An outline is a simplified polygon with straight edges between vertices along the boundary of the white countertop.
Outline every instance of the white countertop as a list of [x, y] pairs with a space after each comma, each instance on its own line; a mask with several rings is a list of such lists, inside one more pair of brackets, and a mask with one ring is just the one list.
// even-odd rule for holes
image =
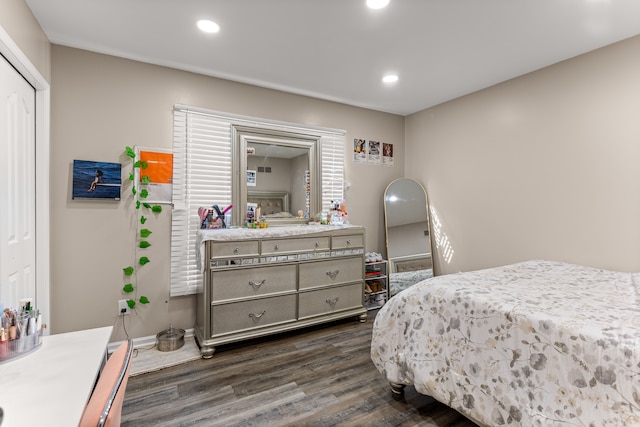
[[107, 347], [112, 330], [112, 326], [47, 336], [43, 337], [41, 346], [32, 352], [18, 358], [0, 363], [0, 405], [5, 413], [2, 427], [36, 426], [59, 427], [77, 426], [93, 389], [98, 374], [105, 359]]

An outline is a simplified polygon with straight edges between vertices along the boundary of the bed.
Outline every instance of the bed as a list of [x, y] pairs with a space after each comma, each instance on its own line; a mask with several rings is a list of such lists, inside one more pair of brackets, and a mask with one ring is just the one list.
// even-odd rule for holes
[[415, 284], [423, 280], [433, 277], [433, 269], [424, 269], [422, 270], [413, 270], [391, 273], [389, 277], [389, 288], [390, 296], [393, 296]]
[[308, 223], [308, 218], [298, 218], [289, 212], [290, 208], [289, 193], [281, 191], [257, 191], [248, 191], [247, 198], [247, 204], [255, 209], [260, 207], [261, 216], [271, 225], [300, 225]]
[[609, 271], [552, 261], [529, 261], [510, 265], [471, 272], [439, 276], [425, 280], [399, 293], [380, 309], [374, 322], [370, 355], [374, 364], [390, 383], [394, 393], [401, 393], [404, 385], [413, 385], [419, 393], [428, 395], [460, 412], [479, 425], [548, 426], [640, 426], [640, 286], [640, 274]]
[[247, 201], [253, 208], [260, 207], [262, 215], [268, 215], [289, 214], [289, 193], [281, 191], [257, 191], [248, 191], [247, 197]]
[[417, 254], [412, 256], [396, 257], [389, 258], [390, 273], [389, 278], [389, 285], [390, 297], [423, 280], [433, 277], [433, 271], [431, 257], [430, 253], [426, 254]]

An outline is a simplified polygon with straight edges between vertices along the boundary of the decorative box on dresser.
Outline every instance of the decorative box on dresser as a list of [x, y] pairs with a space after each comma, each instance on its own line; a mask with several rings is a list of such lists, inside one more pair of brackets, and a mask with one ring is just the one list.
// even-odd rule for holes
[[363, 298], [364, 282], [364, 228], [357, 226], [300, 225], [253, 229], [201, 230], [198, 236], [198, 249], [199, 263], [203, 273], [203, 286], [197, 296], [196, 323], [194, 331], [203, 359], [212, 357], [217, 345], [268, 335], [349, 317], [357, 316], [361, 322], [367, 321]]

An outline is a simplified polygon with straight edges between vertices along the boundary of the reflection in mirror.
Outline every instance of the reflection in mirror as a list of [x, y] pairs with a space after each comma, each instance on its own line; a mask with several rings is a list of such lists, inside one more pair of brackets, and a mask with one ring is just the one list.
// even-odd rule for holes
[[234, 209], [233, 225], [243, 225], [250, 211], [255, 213], [257, 209], [269, 225], [307, 224], [310, 218], [320, 209], [318, 172], [320, 168], [317, 154], [320, 137], [289, 132], [234, 126], [234, 162], [233, 206], [240, 209]]
[[427, 194], [421, 184], [412, 179], [400, 178], [389, 184], [384, 194], [384, 203], [387, 256], [389, 261], [390, 275], [390, 294], [393, 295], [422, 280], [433, 276], [433, 271]]
[[254, 211], [258, 210], [267, 221], [276, 219], [281, 220], [296, 218], [301, 219], [309, 219], [309, 208], [304, 178], [309, 170], [309, 156], [308, 149], [304, 148], [254, 142], [247, 142], [247, 203]]

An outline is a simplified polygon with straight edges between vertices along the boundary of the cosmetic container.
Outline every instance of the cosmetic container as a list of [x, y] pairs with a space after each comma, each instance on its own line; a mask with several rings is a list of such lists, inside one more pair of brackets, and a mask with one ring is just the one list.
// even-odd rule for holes
[[7, 308], [1, 315], [2, 321], [0, 325], [0, 363], [2, 363], [26, 355], [39, 348], [42, 342], [42, 329], [37, 327], [38, 319], [38, 312], [33, 310], [22, 310], [19, 312]]

